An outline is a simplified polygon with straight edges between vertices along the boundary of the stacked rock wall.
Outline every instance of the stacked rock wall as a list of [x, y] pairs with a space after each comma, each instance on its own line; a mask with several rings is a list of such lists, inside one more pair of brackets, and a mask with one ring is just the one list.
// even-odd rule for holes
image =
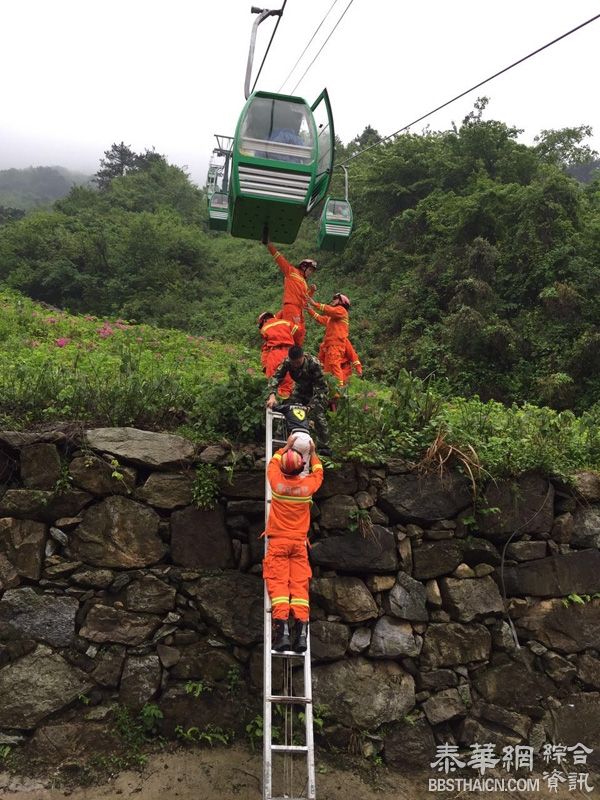
[[[350, 463], [329, 471], [313, 506], [311, 624], [315, 703], [325, 722], [323, 743], [346, 748], [359, 737], [365, 752], [380, 752], [392, 766], [426, 766], [438, 743], [528, 743], [539, 749], [545, 741], [600, 745], [600, 598], [600, 480], [593, 474], [576, 475], [575, 490], [538, 475], [524, 475], [517, 482], [491, 483], [474, 510], [470, 484], [461, 475], [420, 476], [397, 460], [376, 468]], [[20, 742], [33, 751], [49, 739], [69, 749], [87, 733], [94, 738], [119, 703], [137, 711], [150, 702], [160, 706], [165, 736], [191, 728], [243, 732], [248, 721], [261, 713], [263, 592], [261, 572], [265, 459], [256, 447], [233, 456], [220, 445], [197, 449], [181, 437], [126, 429], [96, 429], [74, 437], [59, 431], [0, 435], [0, 742]], [[215, 510], [200, 510], [192, 503], [198, 462], [220, 467], [220, 494]], [[191, 680], [199, 688], [193, 698], [186, 689]]]

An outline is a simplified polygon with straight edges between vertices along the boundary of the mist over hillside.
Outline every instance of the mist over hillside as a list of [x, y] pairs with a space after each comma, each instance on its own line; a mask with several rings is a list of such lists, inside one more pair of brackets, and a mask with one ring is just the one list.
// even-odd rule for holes
[[87, 185], [92, 177], [79, 172], [72, 171], [62, 166], [34, 166], [24, 169], [11, 169], [0, 170], [0, 205], [9, 208], [25, 210], [46, 206], [50, 206], [53, 202], [66, 196], [74, 186]]

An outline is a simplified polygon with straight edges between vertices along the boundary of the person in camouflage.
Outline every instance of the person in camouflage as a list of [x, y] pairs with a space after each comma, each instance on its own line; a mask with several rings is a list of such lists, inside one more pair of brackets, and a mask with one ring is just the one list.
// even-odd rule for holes
[[310, 417], [314, 421], [316, 435], [319, 445], [319, 451], [325, 455], [330, 455], [328, 425], [325, 412], [328, 400], [328, 388], [320, 362], [314, 356], [305, 353], [300, 346], [296, 345], [289, 349], [288, 355], [268, 382], [267, 387], [268, 395], [267, 406], [272, 409], [277, 403], [276, 393], [277, 387], [288, 373], [295, 382], [294, 389], [287, 403], [308, 406], [311, 412]]

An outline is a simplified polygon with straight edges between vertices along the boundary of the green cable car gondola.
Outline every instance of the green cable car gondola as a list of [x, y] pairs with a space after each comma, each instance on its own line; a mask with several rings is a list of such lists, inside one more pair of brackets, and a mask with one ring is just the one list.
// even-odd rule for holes
[[259, 91], [250, 95], [239, 119], [234, 139], [230, 201], [231, 222], [230, 231], [233, 236], [263, 241], [266, 236], [277, 242], [290, 243], [294, 241], [305, 215], [325, 197], [330, 182], [334, 155], [334, 131], [328, 94], [325, 89], [310, 108], [302, 98]]
[[317, 239], [318, 249], [334, 252], [342, 252], [352, 231], [353, 218], [351, 206], [347, 199], [328, 197], [325, 202], [321, 217]]
[[209, 212], [209, 229], [213, 230], [224, 231], [228, 230], [229, 210], [229, 198], [227, 193], [219, 190], [216, 190], [209, 199], [208, 214]]

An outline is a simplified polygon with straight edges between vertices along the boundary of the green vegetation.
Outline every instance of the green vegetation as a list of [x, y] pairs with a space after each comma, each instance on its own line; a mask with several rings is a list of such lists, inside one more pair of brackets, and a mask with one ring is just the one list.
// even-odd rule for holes
[[196, 475], [192, 489], [192, 498], [195, 505], [200, 509], [204, 509], [209, 510], [215, 507], [219, 491], [218, 482], [219, 473], [215, 466], [207, 464], [199, 464], [196, 469]]
[[[393, 455], [432, 467], [452, 459], [477, 481], [480, 477], [512, 475], [533, 468], [566, 475], [576, 468], [599, 466], [600, 315], [596, 298], [600, 284], [600, 178], [581, 185], [568, 173], [594, 164], [595, 153], [586, 145], [587, 126], [542, 132], [532, 147], [517, 142], [519, 130], [483, 117], [487, 101], [482, 98], [461, 124], [448, 131], [402, 135], [351, 162], [351, 195], [357, 227], [343, 255], [320, 254], [318, 297], [343, 289], [352, 299], [352, 338], [366, 365], [366, 380], [353, 380], [330, 420], [333, 443], [339, 456], [376, 462]], [[55, 420], [176, 430], [198, 442], [225, 437], [235, 445], [262, 437], [264, 381], [258, 359], [257, 312], [280, 304], [282, 280], [262, 245], [207, 231], [205, 197], [183, 171], [152, 150], [138, 154], [122, 141], [105, 152], [93, 186], [76, 186], [50, 209], [0, 216], [0, 357], [0, 425], [18, 427]], [[285, 250], [291, 261], [314, 252], [317, 213], [306, 219], [297, 242]], [[378, 140], [377, 132], [369, 128], [346, 146], [337, 143], [341, 159]], [[211, 474], [201, 472], [195, 481], [196, 502], [210, 504], [213, 495]], [[308, 349], [315, 349], [322, 332], [309, 322]]]

